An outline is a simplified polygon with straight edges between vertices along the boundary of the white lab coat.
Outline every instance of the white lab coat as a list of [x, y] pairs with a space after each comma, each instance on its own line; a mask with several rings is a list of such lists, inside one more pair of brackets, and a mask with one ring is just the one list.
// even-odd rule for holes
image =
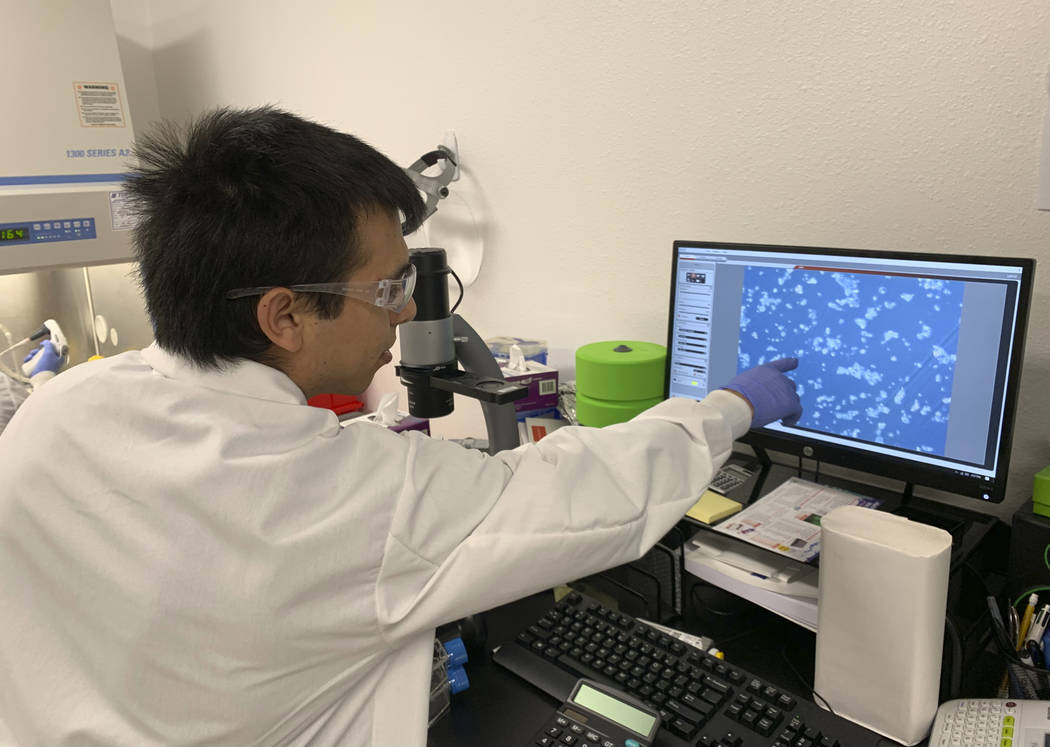
[[29, 395], [29, 389], [0, 371], [0, 432], [2, 432], [17, 410]]
[[4, 430], [16, 411], [28, 397], [31, 392], [41, 386], [55, 376], [55, 372], [45, 370], [33, 375], [28, 386], [0, 372], [0, 434]]
[[734, 395], [717, 391], [705, 403], [671, 399], [625, 424], [604, 429], [562, 428], [540, 442], [492, 458], [443, 441], [364, 424], [342, 429], [333, 413], [307, 406], [300, 390], [281, 371], [246, 361], [220, 372], [200, 370], [154, 346], [69, 370], [27, 401], [0, 439], [4, 481], [0, 486], [0, 720], [18, 745], [424, 745], [434, 628], [440, 624], [641, 556], [685, 513], [748, 425], [750, 408]]

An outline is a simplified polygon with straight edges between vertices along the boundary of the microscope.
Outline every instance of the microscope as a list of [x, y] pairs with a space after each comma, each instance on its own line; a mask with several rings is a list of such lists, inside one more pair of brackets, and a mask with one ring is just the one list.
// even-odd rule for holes
[[464, 319], [449, 308], [448, 278], [450, 274], [458, 281], [448, 264], [444, 248], [412, 249], [409, 259], [416, 269], [417, 277], [414, 296], [418, 310], [414, 320], [400, 325], [401, 361], [395, 370], [408, 391], [408, 408], [411, 415], [423, 418], [437, 418], [451, 413], [454, 408], [454, 393], [480, 400], [486, 424], [490, 454], [519, 446], [517, 421], [513, 402], [529, 394], [526, 387], [506, 382], [499, 367], [484, 341]]
[[[418, 308], [414, 320], [400, 325], [401, 360], [395, 371], [408, 391], [408, 408], [411, 415], [422, 418], [435, 418], [450, 414], [454, 408], [454, 393], [480, 400], [487, 428], [490, 455], [520, 444], [513, 402], [528, 395], [528, 388], [506, 382], [499, 367], [484, 341], [462, 317], [454, 313], [459, 301], [450, 309], [449, 304], [448, 279], [451, 274], [459, 287], [461, 301], [464, 287], [448, 264], [445, 250], [438, 248], [411, 249], [409, 258], [418, 273], [413, 297]], [[447, 147], [439, 145], [436, 150], [425, 153], [405, 171], [426, 198], [425, 221], [437, 210], [438, 201], [449, 195], [448, 185], [455, 177], [458, 157]], [[436, 165], [443, 167], [437, 176], [426, 176], [423, 172]]]
[[[463, 285], [448, 264], [445, 250], [439, 247], [410, 250], [409, 260], [415, 267], [417, 275], [413, 296], [418, 310], [414, 319], [400, 325], [401, 360], [395, 371], [407, 389], [409, 413], [415, 417], [434, 418], [450, 414], [454, 408], [454, 394], [479, 399], [486, 424], [490, 454], [517, 447], [520, 442], [513, 402], [528, 395], [528, 388], [506, 382], [488, 347], [472, 327], [454, 311], [462, 299]], [[455, 155], [442, 145], [436, 150], [426, 154], [406, 170], [416, 185], [427, 197], [425, 221], [436, 210], [438, 201], [448, 196], [448, 183], [452, 180], [456, 164]], [[475, 657], [486, 649], [487, 627], [485, 613], [478, 613], [446, 625], [445, 630], [460, 637]], [[448, 279], [450, 275], [460, 288], [460, 298], [450, 310]], [[423, 176], [423, 171], [440, 162], [444, 163], [444, 170], [436, 177]]]

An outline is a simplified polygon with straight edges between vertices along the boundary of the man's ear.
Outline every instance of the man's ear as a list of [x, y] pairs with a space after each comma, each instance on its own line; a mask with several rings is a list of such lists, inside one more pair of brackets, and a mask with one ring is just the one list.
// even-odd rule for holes
[[303, 344], [303, 333], [306, 317], [301, 303], [297, 301], [295, 294], [286, 288], [276, 287], [264, 294], [259, 301], [256, 309], [257, 321], [262, 331], [274, 345], [288, 352], [298, 352]]

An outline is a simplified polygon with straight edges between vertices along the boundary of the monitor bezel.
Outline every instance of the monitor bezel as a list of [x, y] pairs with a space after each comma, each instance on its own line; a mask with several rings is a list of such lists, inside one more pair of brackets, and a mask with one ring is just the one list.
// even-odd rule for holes
[[664, 382], [664, 396], [669, 398], [678, 261], [682, 249], [719, 249], [778, 252], [894, 260], [1015, 266], [1022, 272], [1018, 289], [1017, 322], [1014, 329], [1003, 409], [1002, 437], [996, 457], [997, 471], [991, 482], [978, 476], [956, 474], [951, 468], [917, 462], [904, 458], [821, 441], [798, 434], [775, 431], [764, 428], [752, 429], [739, 440], [755, 448], [777, 452], [888, 478], [893, 481], [925, 486], [991, 503], [1001, 503], [1005, 498], [1023, 364], [1036, 260], [1031, 258], [865, 249], [710, 241], [674, 240], [672, 256]]

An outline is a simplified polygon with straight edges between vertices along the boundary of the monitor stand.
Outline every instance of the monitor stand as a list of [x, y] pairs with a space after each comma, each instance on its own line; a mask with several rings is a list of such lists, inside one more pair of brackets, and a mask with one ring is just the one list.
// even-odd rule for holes
[[952, 536], [951, 568], [953, 572], [971, 557], [982, 541], [994, 527], [997, 521], [996, 516], [914, 496], [912, 483], [907, 483], [903, 492], [900, 504], [890, 509], [893, 513], [915, 521], [943, 529]]
[[972, 522], [970, 519], [946, 515], [942, 512], [929, 511], [908, 503], [903, 503], [890, 512], [896, 515], [902, 516], [908, 519], [945, 530], [953, 537], [953, 547], [960, 545]]

